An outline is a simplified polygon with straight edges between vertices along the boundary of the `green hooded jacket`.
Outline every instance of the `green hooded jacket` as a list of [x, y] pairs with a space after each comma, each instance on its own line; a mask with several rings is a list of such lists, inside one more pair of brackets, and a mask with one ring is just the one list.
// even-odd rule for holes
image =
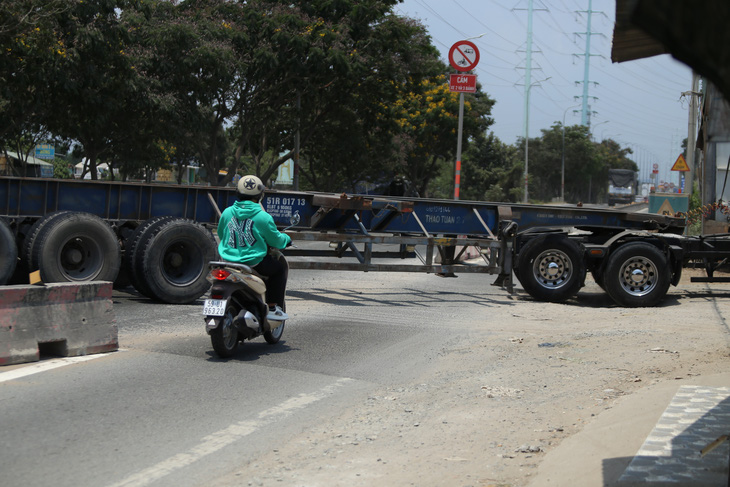
[[232, 205], [224, 210], [218, 225], [217, 233], [220, 239], [218, 250], [221, 258], [227, 261], [246, 264], [250, 266], [254, 266], [261, 262], [267, 254], [269, 246], [279, 249], [285, 248], [291, 241], [289, 236], [278, 231], [273, 218], [262, 208], [260, 204], [252, 201], [237, 201]]

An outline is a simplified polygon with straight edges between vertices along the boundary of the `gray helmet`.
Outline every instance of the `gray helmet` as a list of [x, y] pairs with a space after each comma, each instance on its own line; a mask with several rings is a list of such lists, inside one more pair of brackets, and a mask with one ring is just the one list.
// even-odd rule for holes
[[237, 185], [237, 192], [242, 195], [253, 197], [261, 195], [264, 191], [266, 189], [262, 181], [257, 176], [253, 175], [247, 175], [242, 177], [239, 181]]

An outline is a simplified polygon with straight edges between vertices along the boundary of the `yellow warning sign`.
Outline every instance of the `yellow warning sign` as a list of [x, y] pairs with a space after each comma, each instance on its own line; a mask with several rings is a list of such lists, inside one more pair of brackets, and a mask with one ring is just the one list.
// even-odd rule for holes
[[657, 212], [657, 214], [664, 215], [674, 216], [675, 212], [668, 199], [665, 199], [661, 206], [660, 207]]
[[672, 167], [670, 171], [690, 172], [690, 169], [684, 158], [682, 154], [681, 153]]

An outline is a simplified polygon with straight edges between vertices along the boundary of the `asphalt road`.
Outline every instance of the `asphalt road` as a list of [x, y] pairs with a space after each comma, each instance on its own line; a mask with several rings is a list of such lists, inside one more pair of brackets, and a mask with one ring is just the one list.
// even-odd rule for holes
[[[296, 271], [291, 272], [286, 310], [291, 316], [279, 345], [269, 345], [261, 338], [245, 344], [231, 360], [216, 359], [201, 316], [202, 301], [190, 306], [157, 304], [131, 293], [114, 292], [114, 306], [121, 350], [113, 353], [0, 368], [0, 486], [52, 486], [87, 487], [301, 485], [527, 485], [544, 454], [633, 391], [662, 381], [677, 382], [727, 370], [727, 286], [679, 284], [658, 308], [625, 309], [618, 306], [592, 281], [565, 304], [535, 302], [518, 287], [515, 296], [491, 285], [496, 276], [461, 273], [455, 280], [426, 274]], [[618, 456], [630, 458], [654, 425], [650, 420], [637, 445], [627, 445]], [[523, 445], [540, 445], [540, 453], [520, 453]]]
[[114, 306], [119, 332], [121, 351], [16, 378], [7, 375], [29, 369], [27, 365], [0, 369], [0, 469], [3, 486], [205, 486], [266, 451], [274, 450], [292, 435], [363, 399], [373, 388], [412, 380], [428, 366], [452, 333], [462, 334], [475, 305], [486, 307], [509, 303], [506, 292], [490, 286], [495, 276], [465, 275], [455, 279], [442, 279], [432, 275], [298, 271], [290, 276], [288, 309], [291, 316], [279, 345], [267, 345], [262, 338], [244, 344], [235, 357], [227, 361], [216, 359], [202, 323], [201, 305], [159, 305], [133, 294], [115, 291]]

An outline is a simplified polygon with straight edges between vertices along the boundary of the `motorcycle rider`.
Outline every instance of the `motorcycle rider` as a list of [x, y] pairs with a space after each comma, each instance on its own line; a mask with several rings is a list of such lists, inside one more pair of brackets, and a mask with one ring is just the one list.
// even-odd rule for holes
[[280, 308], [284, 301], [288, 274], [288, 268], [277, 259], [268, 254], [269, 247], [283, 249], [291, 243], [291, 238], [278, 230], [272, 216], [266, 212], [260, 204], [266, 188], [261, 180], [256, 175], [245, 175], [237, 183], [237, 201], [223, 211], [218, 226], [217, 233], [220, 239], [218, 250], [221, 258], [227, 261], [245, 264], [251, 267], [259, 274], [266, 277], [266, 300], [269, 310], [267, 320], [282, 321], [288, 319], [288, 315]]

